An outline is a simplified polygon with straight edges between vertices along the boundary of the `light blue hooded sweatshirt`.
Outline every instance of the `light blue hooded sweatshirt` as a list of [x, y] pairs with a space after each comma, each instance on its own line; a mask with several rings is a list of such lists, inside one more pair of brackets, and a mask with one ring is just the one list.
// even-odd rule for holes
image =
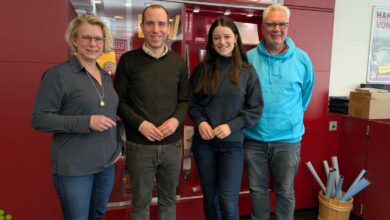
[[301, 141], [304, 132], [303, 115], [309, 103], [311, 97], [314, 81], [314, 73], [312, 64], [306, 52], [296, 47], [291, 38], [287, 37], [285, 42], [289, 48], [280, 54], [270, 54], [264, 47], [264, 40], [261, 41], [258, 46], [247, 52], [249, 61], [254, 67], [261, 81], [264, 104], [263, 114], [255, 126], [244, 130], [245, 137], [253, 140], [265, 142], [274, 142], [295, 143]]

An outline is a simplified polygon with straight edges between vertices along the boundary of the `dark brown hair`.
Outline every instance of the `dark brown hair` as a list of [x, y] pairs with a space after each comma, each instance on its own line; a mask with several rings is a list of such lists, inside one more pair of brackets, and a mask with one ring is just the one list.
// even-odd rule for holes
[[201, 73], [196, 85], [194, 88], [194, 93], [201, 95], [207, 95], [210, 88], [213, 95], [216, 95], [217, 91], [217, 86], [218, 56], [220, 56], [213, 47], [213, 32], [216, 27], [220, 26], [227, 27], [232, 30], [232, 31], [237, 38], [237, 43], [232, 51], [231, 68], [229, 75], [229, 79], [234, 85], [239, 86], [239, 74], [240, 70], [244, 67], [249, 67], [250, 65], [247, 58], [246, 53], [243, 48], [240, 34], [236, 25], [231, 19], [225, 16], [220, 16], [213, 22], [209, 30], [207, 43], [206, 48], [206, 54], [204, 59], [201, 64]]

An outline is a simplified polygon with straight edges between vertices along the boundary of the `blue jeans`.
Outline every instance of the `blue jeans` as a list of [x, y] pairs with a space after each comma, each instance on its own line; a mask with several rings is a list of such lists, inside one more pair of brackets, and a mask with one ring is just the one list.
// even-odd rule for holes
[[238, 201], [242, 176], [244, 159], [243, 156], [243, 148], [241, 142], [230, 142], [216, 139], [205, 141], [199, 135], [195, 135], [193, 141], [192, 148], [199, 173], [204, 197], [204, 209], [206, 220], [239, 220]]
[[100, 172], [95, 174], [82, 176], [65, 176], [53, 174], [54, 185], [60, 200], [64, 216], [64, 220], [102, 220], [105, 213], [110, 194], [113, 188], [115, 171], [115, 166], [113, 165]]
[[157, 182], [158, 206], [158, 220], [174, 220], [176, 217], [176, 189], [178, 185], [182, 154], [182, 148], [181, 141], [176, 143], [163, 145], [143, 145], [130, 142], [127, 142], [127, 168], [130, 175], [132, 186], [132, 192], [133, 196], [132, 201], [131, 220], [149, 220], [149, 206], [152, 198], [152, 194], [155, 177]]
[[269, 187], [269, 177], [271, 172], [275, 195], [275, 202], [276, 206], [275, 211], [276, 218], [279, 220], [293, 220], [294, 218], [295, 201], [294, 186], [294, 178], [297, 172], [300, 160], [300, 142], [296, 143], [264, 142], [260, 142], [246, 139], [244, 143], [244, 150], [245, 164], [247, 169], [253, 209], [252, 210], [251, 220], [267, 220], [270, 216]]

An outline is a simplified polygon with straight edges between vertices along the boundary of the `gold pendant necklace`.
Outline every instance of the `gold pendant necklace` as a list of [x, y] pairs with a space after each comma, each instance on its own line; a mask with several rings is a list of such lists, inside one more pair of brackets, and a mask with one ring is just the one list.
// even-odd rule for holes
[[104, 107], [105, 105], [105, 103], [103, 99], [104, 99], [104, 82], [102, 77], [101, 81], [102, 79], [102, 93], [101, 95], [98, 89], [92, 79], [89, 72], [88, 71], [86, 72], [89, 79], [91, 83], [95, 89], [97, 93], [100, 100], [101, 101], [97, 104], [101, 107]]

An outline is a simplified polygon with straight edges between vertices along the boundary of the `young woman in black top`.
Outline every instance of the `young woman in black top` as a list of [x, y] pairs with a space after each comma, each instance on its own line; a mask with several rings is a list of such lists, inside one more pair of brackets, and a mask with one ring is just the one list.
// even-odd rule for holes
[[204, 197], [204, 212], [207, 220], [219, 219], [230, 220], [239, 220], [238, 205], [238, 199], [243, 168], [243, 129], [256, 123], [261, 114], [263, 105], [260, 83], [256, 72], [248, 62], [245, 51], [243, 50], [241, 38], [237, 27], [231, 19], [223, 16], [217, 18], [212, 24], [209, 31], [205, 58], [197, 66], [190, 80], [190, 105], [189, 113], [196, 125], [196, 130], [192, 146], [195, 159], [200, 176]]

